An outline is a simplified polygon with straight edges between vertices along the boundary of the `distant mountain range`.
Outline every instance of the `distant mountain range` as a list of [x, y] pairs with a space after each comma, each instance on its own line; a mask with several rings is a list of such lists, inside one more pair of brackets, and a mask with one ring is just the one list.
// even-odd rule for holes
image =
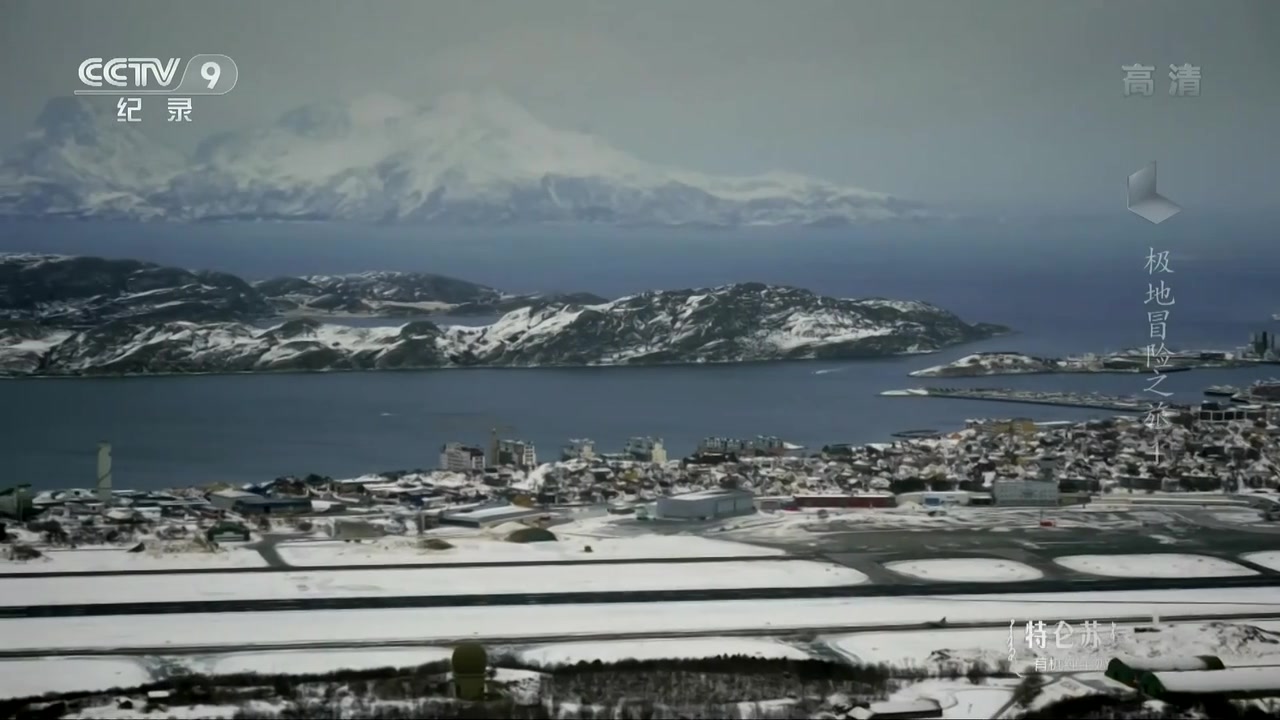
[[[511, 296], [487, 287], [437, 275], [396, 273], [273, 279], [252, 283], [225, 273], [182, 270], [129, 260], [39, 255], [0, 255], [0, 375], [89, 375], [403, 369], [454, 367], [584, 366], [858, 358], [930, 351], [1007, 332], [1002, 326], [966, 323], [947, 311], [923, 302], [822, 297], [802, 289], [746, 283], [703, 289], [647, 292], [611, 301], [589, 295]], [[442, 326], [421, 319], [396, 327], [353, 327], [317, 321], [315, 313], [364, 311], [401, 313], [515, 307], [488, 326]], [[284, 311], [309, 315], [267, 326], [261, 321]]]
[[381, 223], [464, 225], [551, 223], [721, 227], [837, 224], [936, 217], [924, 206], [890, 196], [791, 174], [775, 173], [746, 177], [721, 177], [658, 166], [633, 157], [590, 135], [553, 129], [503, 95], [449, 94], [421, 107], [380, 95], [352, 103], [324, 102], [296, 108], [265, 127], [210, 136], [190, 158], [145, 136], [145, 124], [117, 123], [112, 102], [102, 98], [56, 98], [47, 104], [27, 138], [0, 162], [0, 216], [183, 221], [252, 220], [299, 221], [333, 220]]

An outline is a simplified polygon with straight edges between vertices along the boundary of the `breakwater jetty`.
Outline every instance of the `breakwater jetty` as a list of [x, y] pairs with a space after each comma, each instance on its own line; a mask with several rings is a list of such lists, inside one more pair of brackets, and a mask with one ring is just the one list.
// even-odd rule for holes
[[1133, 413], [1147, 412], [1153, 406], [1150, 400], [1137, 397], [1112, 396], [1093, 393], [1050, 392], [991, 388], [915, 388], [903, 390], [890, 390], [882, 392], [881, 396], [902, 397], [934, 397], [1016, 403], [1101, 409], [1118, 412]]

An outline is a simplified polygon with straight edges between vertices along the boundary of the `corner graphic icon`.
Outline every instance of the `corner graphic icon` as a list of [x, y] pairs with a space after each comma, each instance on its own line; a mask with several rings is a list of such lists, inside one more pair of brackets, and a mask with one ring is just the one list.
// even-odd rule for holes
[[1153, 161], [1142, 169], [1130, 175], [1128, 179], [1128, 210], [1154, 224], [1162, 223], [1180, 212], [1182, 208], [1157, 192], [1157, 177], [1156, 162]]

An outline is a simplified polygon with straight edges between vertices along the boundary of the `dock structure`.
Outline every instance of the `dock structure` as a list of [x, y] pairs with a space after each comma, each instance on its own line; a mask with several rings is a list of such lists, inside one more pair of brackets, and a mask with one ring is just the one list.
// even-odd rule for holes
[[1033, 391], [992, 388], [915, 388], [906, 390], [893, 390], [882, 392], [881, 395], [899, 397], [934, 397], [1057, 406], [1089, 408], [1128, 413], [1143, 413], [1151, 410], [1151, 401], [1137, 397], [1112, 396], [1094, 393], [1080, 393]]

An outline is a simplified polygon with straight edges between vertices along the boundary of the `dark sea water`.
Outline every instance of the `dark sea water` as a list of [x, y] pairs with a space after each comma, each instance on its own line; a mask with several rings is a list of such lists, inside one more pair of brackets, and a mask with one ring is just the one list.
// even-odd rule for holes
[[[266, 224], [193, 227], [80, 224], [0, 225], [0, 251], [69, 252], [140, 258], [185, 266], [225, 269], [250, 277], [385, 269], [437, 271], [515, 291], [583, 290], [613, 296], [643, 289], [701, 286], [748, 280], [798, 285], [831, 295], [928, 299], [970, 320], [1007, 323], [1020, 334], [923, 356], [843, 363], [789, 363], [707, 367], [514, 370], [0, 381], [0, 483], [29, 482], [40, 488], [92, 485], [96, 442], [113, 442], [117, 486], [158, 487], [218, 481], [241, 483], [306, 471], [345, 477], [371, 471], [434, 466], [443, 441], [483, 442], [494, 425], [536, 442], [543, 458], [553, 457], [567, 437], [592, 437], [603, 450], [618, 447], [630, 434], [663, 436], [674, 453], [687, 453], [702, 436], [773, 434], [804, 445], [887, 440], [894, 431], [955, 428], [967, 418], [1018, 415], [1047, 420], [1098, 417], [1105, 412], [956, 400], [879, 397], [881, 390], [940, 383], [910, 379], [906, 373], [980, 350], [1009, 349], [1049, 355], [1112, 350], [1146, 343], [1147, 249], [1171, 250], [1175, 303], [1169, 323], [1170, 346], [1227, 348], [1241, 345], [1252, 331], [1280, 328], [1269, 316], [1280, 309], [1280, 250], [1267, 226], [1189, 221], [1153, 226], [1126, 218], [1114, 223], [977, 224], [774, 233], [523, 231], [479, 233]], [[1137, 393], [1146, 385], [1138, 376], [1018, 376], [946, 381], [942, 384]], [[1270, 375], [1264, 371], [1199, 371], [1172, 375], [1160, 388], [1178, 393], [1171, 401], [1194, 402], [1207, 384], [1244, 384]]]

